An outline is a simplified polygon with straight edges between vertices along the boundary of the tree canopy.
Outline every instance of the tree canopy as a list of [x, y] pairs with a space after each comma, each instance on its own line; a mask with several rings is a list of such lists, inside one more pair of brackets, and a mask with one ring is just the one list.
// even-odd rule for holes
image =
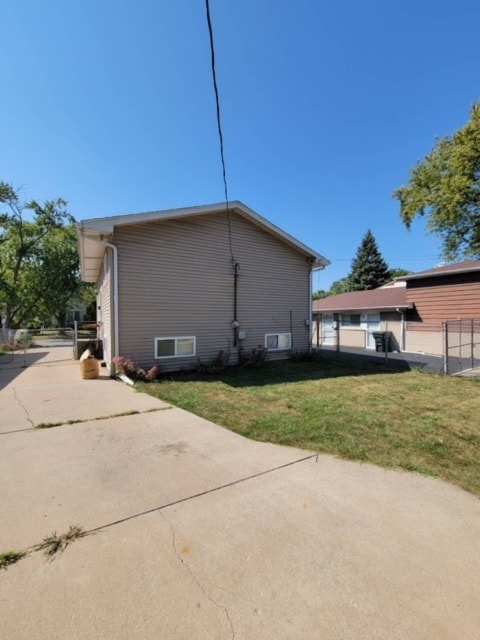
[[375, 238], [369, 229], [365, 235], [357, 251], [356, 256], [352, 263], [351, 271], [348, 277], [348, 283], [349, 291], [357, 291], [374, 289], [387, 283], [391, 278], [389, 267], [383, 258], [378, 248]]
[[427, 228], [442, 239], [444, 256], [449, 260], [467, 257], [480, 258], [480, 101], [473, 105], [468, 123], [450, 136], [439, 138], [430, 153], [410, 171], [410, 177], [407, 184], [397, 189], [393, 194], [400, 204], [400, 216], [408, 229], [417, 216], [425, 216], [427, 220]]
[[67, 202], [61, 198], [40, 204], [34, 200], [23, 202], [18, 191], [8, 183], [0, 182], [0, 322], [6, 328], [17, 327], [32, 321], [38, 315], [60, 318], [68, 300], [78, 294], [80, 284], [77, 247], [73, 227], [74, 218], [66, 211]]

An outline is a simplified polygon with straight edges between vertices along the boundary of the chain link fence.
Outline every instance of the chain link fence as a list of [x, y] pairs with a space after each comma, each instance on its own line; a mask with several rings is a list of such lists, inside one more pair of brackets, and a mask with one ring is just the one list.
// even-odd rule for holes
[[480, 374], [480, 319], [459, 319], [457, 320], [450, 320], [444, 323], [444, 370], [445, 374], [449, 375], [469, 372], [473, 372], [478, 369]]
[[15, 348], [14, 336], [15, 332], [8, 329], [0, 328], [0, 366], [10, 363], [13, 361], [14, 352]]
[[50, 328], [43, 327], [39, 328], [0, 329], [0, 366], [8, 364], [20, 356], [26, 356], [27, 352], [38, 349], [49, 349], [57, 347], [72, 347], [72, 356], [73, 358], [74, 339], [74, 328]]
[[94, 322], [75, 322], [73, 327], [59, 328], [50, 328], [46, 327], [10, 329], [0, 328], [0, 366], [12, 363], [15, 357], [25, 355], [32, 350], [41, 349], [51, 349], [57, 347], [72, 347], [72, 359], [79, 359], [81, 355], [88, 347], [97, 359], [103, 359], [103, 353], [102, 342], [99, 338], [99, 324]]

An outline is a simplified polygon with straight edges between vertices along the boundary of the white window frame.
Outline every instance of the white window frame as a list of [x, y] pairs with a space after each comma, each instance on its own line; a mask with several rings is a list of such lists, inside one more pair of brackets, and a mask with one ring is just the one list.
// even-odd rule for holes
[[[281, 332], [277, 333], [271, 333], [265, 334], [265, 348], [269, 351], [281, 351], [290, 350], [292, 342], [292, 337], [290, 332]], [[277, 341], [277, 347], [268, 347], [268, 339], [272, 337], [272, 336], [276, 337]], [[288, 337], [288, 346], [278, 346], [281, 340], [283, 340]]]
[[[163, 336], [161, 337], [156, 337], [154, 343], [154, 355], [155, 359], [179, 358], [186, 357], [194, 357], [196, 354], [196, 336]], [[157, 355], [158, 353], [158, 345], [157, 347], [159, 341], [166, 341], [164, 340], [174, 341], [174, 354], [170, 355], [162, 356]], [[186, 340], [193, 341], [193, 353], [184, 354], [178, 353], [178, 345], [181, 340]]]

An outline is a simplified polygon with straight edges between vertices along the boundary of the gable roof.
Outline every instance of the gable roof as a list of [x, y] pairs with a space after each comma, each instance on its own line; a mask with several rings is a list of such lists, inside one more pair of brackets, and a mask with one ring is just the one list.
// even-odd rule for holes
[[402, 286], [388, 286], [371, 290], [348, 292], [313, 301], [312, 307], [313, 313], [335, 312], [348, 311], [363, 311], [372, 310], [383, 311], [412, 308], [411, 304], [407, 303], [406, 296], [406, 287]]
[[439, 277], [440, 276], [466, 273], [480, 271], [480, 260], [466, 260], [455, 264], [443, 265], [423, 271], [396, 278], [395, 280], [406, 281], [415, 279]]
[[[84, 220], [77, 224], [77, 233], [80, 250], [80, 262], [83, 281], [96, 282], [100, 271], [105, 250], [105, 243], [111, 240], [115, 227], [149, 222], [175, 219], [208, 214], [226, 212], [226, 203], [220, 203], [215, 204], [141, 213], [114, 216]], [[229, 211], [234, 212], [243, 217], [301, 253], [312, 263], [312, 269], [322, 269], [330, 263], [330, 261], [269, 221], [255, 212], [239, 201], [229, 202]]]

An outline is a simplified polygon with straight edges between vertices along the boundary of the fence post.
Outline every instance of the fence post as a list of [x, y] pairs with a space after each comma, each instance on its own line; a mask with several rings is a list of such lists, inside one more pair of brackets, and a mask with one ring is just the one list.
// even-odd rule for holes
[[384, 344], [385, 352], [385, 363], [387, 366], [388, 362], [388, 353], [389, 345], [390, 341], [388, 331], [388, 321], [386, 321], [385, 326]]
[[471, 349], [471, 369], [475, 368], [474, 367], [474, 321], [475, 320], [471, 319], [471, 341], [470, 345]]
[[74, 330], [73, 349], [73, 359], [76, 359], [77, 350], [78, 332], [78, 321], [74, 319]]
[[444, 353], [444, 364], [443, 362], [444, 375], [448, 375], [448, 322], [442, 322], [443, 331]]

